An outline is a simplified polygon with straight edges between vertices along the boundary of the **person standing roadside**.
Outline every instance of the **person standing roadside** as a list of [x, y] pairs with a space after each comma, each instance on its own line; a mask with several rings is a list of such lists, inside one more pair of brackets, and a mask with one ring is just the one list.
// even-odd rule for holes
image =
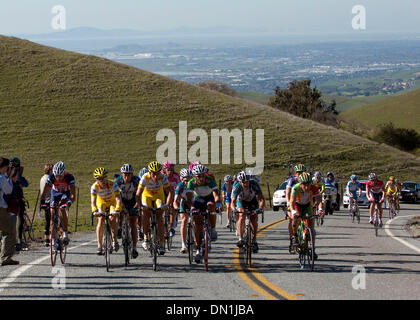
[[8, 207], [6, 202], [3, 197], [3, 196], [11, 193], [13, 189], [13, 182], [16, 182], [17, 178], [17, 173], [15, 168], [9, 166], [10, 162], [7, 158], [0, 157], [0, 229], [3, 235], [1, 252], [0, 257], [0, 263], [2, 266], [11, 265], [16, 265], [20, 262], [12, 259], [13, 254], [15, 253], [16, 235], [16, 231], [13, 227], [12, 217], [8, 211]]
[[[45, 202], [47, 206], [44, 210], [45, 216], [45, 225], [44, 232], [45, 246], [49, 248], [49, 242], [50, 242], [49, 238], [50, 230], [50, 221], [51, 217], [50, 212], [50, 205], [49, 207], [50, 199], [50, 194], [49, 192], [46, 196]], [[53, 164], [46, 164], [44, 167], [44, 175], [41, 177], [40, 182], [40, 194], [41, 196], [44, 192], [45, 187], [48, 177], [52, 172], [53, 168]]]

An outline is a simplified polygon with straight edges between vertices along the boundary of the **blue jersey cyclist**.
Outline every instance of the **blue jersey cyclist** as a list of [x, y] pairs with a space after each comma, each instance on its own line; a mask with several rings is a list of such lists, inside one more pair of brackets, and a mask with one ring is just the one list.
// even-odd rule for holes
[[[191, 213], [211, 211], [209, 212], [215, 212], [216, 207], [216, 203], [220, 205], [220, 202], [218, 188], [214, 180], [210, 177], [206, 175], [208, 169], [199, 163], [192, 170], [193, 178], [188, 182], [187, 189], [187, 193], [188, 203], [191, 208]], [[197, 249], [194, 261], [200, 264], [202, 253], [202, 249], [201, 249], [203, 234], [203, 229], [204, 217], [201, 215], [195, 214], [193, 219], [196, 227], [195, 230], [195, 237]], [[210, 215], [209, 219], [210, 231], [210, 236], [212, 241], [217, 241], [217, 233], [215, 229], [216, 219], [216, 215]]]
[[186, 243], [187, 237], [187, 224], [189, 217], [189, 212], [187, 212], [188, 207], [187, 200], [188, 202], [187, 195], [187, 190], [188, 192], [187, 186], [189, 181], [192, 177], [192, 171], [186, 168], [180, 169], [180, 174], [181, 182], [176, 186], [175, 191], [175, 196], [173, 204], [174, 209], [179, 210], [180, 215], [182, 220], [180, 231], [181, 235], [181, 240], [182, 242], [180, 252], [185, 254], [187, 251], [187, 247]]
[[255, 180], [251, 180], [249, 175], [247, 175], [245, 171], [241, 171], [237, 176], [238, 181], [234, 184], [232, 192], [232, 201], [231, 206], [233, 211], [239, 213], [239, 217], [237, 225], [237, 231], [239, 239], [237, 243], [237, 247], [242, 247], [244, 244], [243, 236], [245, 227], [245, 209], [252, 211], [251, 220], [251, 224], [253, 236], [253, 251], [254, 253], [258, 252], [258, 245], [256, 239], [256, 235], [258, 228], [258, 216], [257, 214], [262, 212], [265, 205], [265, 200], [259, 185]]
[[226, 227], [230, 229], [231, 213], [232, 209], [231, 208], [231, 195], [233, 187], [233, 177], [227, 174], [224, 178], [224, 183], [222, 187], [222, 197], [223, 201], [226, 205], [227, 220], [227, 224]]
[[358, 197], [362, 196], [361, 195], [362, 190], [361, 188], [361, 184], [357, 179], [357, 177], [354, 173], [352, 176], [351, 174], [350, 180], [347, 184], [346, 189], [348, 196], [349, 194], [350, 199], [353, 199], [357, 201]]
[[70, 207], [75, 198], [75, 181], [74, 176], [67, 172], [65, 164], [61, 161], [58, 161], [53, 167], [53, 173], [48, 176], [43, 194], [41, 196], [41, 209], [44, 209], [48, 206], [45, 202], [46, 195], [51, 191], [50, 201], [51, 219], [53, 219], [55, 209], [59, 207], [59, 213], [61, 217], [61, 222], [63, 230], [63, 245], [69, 245], [68, 230], [68, 218], [65, 210]]

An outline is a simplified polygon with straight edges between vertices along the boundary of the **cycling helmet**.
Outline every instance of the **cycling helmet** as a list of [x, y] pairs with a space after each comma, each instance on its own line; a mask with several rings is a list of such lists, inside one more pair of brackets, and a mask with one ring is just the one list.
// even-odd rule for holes
[[370, 181], [373, 181], [377, 179], [377, 177], [375, 173], [370, 173], [368, 177]]
[[108, 173], [106, 169], [102, 167], [99, 167], [94, 170], [93, 177], [96, 179], [104, 178], [106, 177]]
[[225, 183], [227, 181], [232, 181], [233, 179], [233, 177], [229, 175], [226, 175], [224, 178]]
[[62, 161], [58, 161], [53, 167], [53, 173], [55, 176], [60, 175], [64, 175], [65, 171], [66, 171], [66, 167], [64, 163]]
[[306, 169], [305, 165], [301, 164], [299, 164], [295, 166], [294, 169], [296, 173], [303, 172], [307, 171], [306, 170]]
[[322, 178], [322, 175], [320, 171], [316, 171], [314, 175], [314, 177], [318, 179], [318, 178]]
[[128, 164], [124, 164], [121, 168], [121, 173], [133, 173], [134, 171], [134, 167], [133, 169], [132, 165]]
[[260, 178], [258, 176], [254, 176], [253, 180], [257, 182], [259, 185], [260, 181]]
[[357, 176], [354, 174], [353, 173], [350, 177], [351, 180], [357, 180]]
[[192, 175], [192, 174], [191, 170], [190, 170], [186, 168], [182, 168], [180, 171], [180, 177], [182, 178], [191, 177]]
[[237, 177], [238, 181], [242, 182], [246, 181], [249, 181], [250, 179], [249, 175], [247, 175], [245, 171], [242, 171], [238, 173]]
[[192, 162], [191, 164], [190, 162], [189, 169], [189, 170], [193, 170], [193, 168], [197, 165], [202, 164], [199, 162]]
[[328, 177], [334, 178], [334, 174], [332, 172], [328, 172], [327, 174], [327, 178]]
[[192, 174], [195, 176], [202, 174], [205, 174], [207, 172], [206, 167], [200, 164], [193, 166]]
[[172, 168], [172, 170], [175, 166], [175, 164], [169, 161], [167, 161], [163, 163], [163, 167], [164, 169], [168, 169]]
[[389, 179], [391, 181], [395, 181], [395, 177], [394, 176], [390, 176]]
[[150, 162], [148, 166], [148, 170], [151, 172], [158, 172], [162, 170], [162, 166], [159, 162], [155, 161], [151, 161], [153, 162]]
[[298, 178], [299, 178], [300, 183], [304, 184], [311, 183], [312, 181], [311, 175], [309, 173], [303, 172], [304, 173], [300, 174]]
[[148, 170], [147, 168], [142, 168], [139, 172], [139, 176], [140, 178], [145, 174], [149, 171]]

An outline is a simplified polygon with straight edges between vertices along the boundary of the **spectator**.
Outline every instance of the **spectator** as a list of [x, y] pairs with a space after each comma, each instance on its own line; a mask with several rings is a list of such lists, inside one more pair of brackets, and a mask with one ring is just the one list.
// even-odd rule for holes
[[0, 262], [2, 266], [9, 265], [16, 265], [20, 263], [12, 259], [12, 257], [15, 251], [16, 237], [16, 230], [13, 226], [12, 218], [8, 210], [8, 206], [3, 196], [11, 193], [13, 189], [13, 184], [17, 179], [17, 173], [14, 167], [9, 166], [10, 162], [7, 158], [0, 157], [0, 231], [2, 231], [3, 238], [2, 239], [2, 247], [0, 257]]
[[17, 180], [13, 182], [13, 189], [11, 194], [5, 197], [9, 208], [9, 212], [11, 213], [14, 227], [16, 228], [17, 216], [19, 217], [18, 233], [18, 237], [16, 245], [16, 251], [20, 251], [23, 249], [27, 249], [27, 244], [23, 242], [23, 230], [24, 222], [25, 204], [23, 190], [24, 187], [28, 187], [28, 181], [22, 176], [23, 172], [23, 167], [21, 166], [20, 159], [15, 157], [10, 160], [10, 166], [16, 169], [17, 176]]
[[[46, 198], [45, 202], [47, 206], [44, 211], [45, 213], [45, 227], [44, 231], [45, 245], [47, 247], [49, 246], [50, 238], [49, 240], [50, 230], [50, 221], [51, 217], [50, 212], [50, 205], [49, 207], [50, 199], [50, 193], [46, 194]], [[40, 181], [40, 194], [41, 196], [44, 192], [45, 186], [48, 176], [52, 173], [53, 168], [53, 164], [46, 164], [44, 167], [44, 174]]]

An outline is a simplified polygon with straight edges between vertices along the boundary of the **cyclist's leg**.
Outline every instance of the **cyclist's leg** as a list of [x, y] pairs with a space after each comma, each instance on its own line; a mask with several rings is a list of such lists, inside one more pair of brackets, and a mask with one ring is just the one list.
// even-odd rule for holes
[[184, 212], [182, 214], [180, 211], [181, 220], [181, 224], [180, 231], [181, 239], [182, 243], [186, 243], [187, 237], [187, 224], [189, 216], [190, 215]]
[[133, 216], [129, 216], [129, 220], [131, 232], [131, 236], [133, 243], [133, 248], [136, 248], [138, 239], [138, 232], [137, 228], [138, 220], [138, 215], [131, 215]]
[[46, 241], [50, 239], [50, 226], [51, 218], [50, 209], [48, 206], [48, 208], [44, 210], [45, 218], [45, 226], [44, 231], [45, 239]]
[[[109, 217], [109, 221], [111, 226], [111, 230], [113, 241], [114, 243], [118, 242], [117, 238], [118, 228], [119, 218], [118, 220], [119, 215], [115, 215], [115, 214]], [[110, 213], [111, 213], [115, 212], [115, 208], [116, 207], [112, 206], [110, 208]]]
[[204, 217], [201, 215], [195, 215], [193, 216], [193, 220], [195, 227], [195, 241], [197, 249], [201, 248], [203, 237], [203, 233]]
[[230, 199], [226, 198], [225, 202], [226, 206], [227, 225], [228, 227], [230, 224], [230, 222], [231, 218], [230, 220], [232, 210], [231, 209], [231, 197], [228, 198]]
[[[160, 242], [161, 249], [162, 248], [164, 248], [165, 241], [164, 234], [164, 210], [160, 209], [156, 211], [157, 226], [158, 230], [158, 235]], [[157, 208], [161, 208], [164, 204], [163, 200], [162, 199], [158, 199], [155, 201], [156, 207]]]

